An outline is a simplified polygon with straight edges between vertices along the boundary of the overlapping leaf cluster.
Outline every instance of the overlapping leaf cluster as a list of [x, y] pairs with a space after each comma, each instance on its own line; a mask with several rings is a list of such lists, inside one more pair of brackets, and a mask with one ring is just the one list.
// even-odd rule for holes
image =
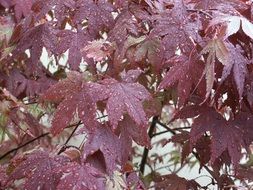
[[[191, 153], [200, 163], [201, 168], [205, 168], [213, 178], [212, 183], [220, 188], [228, 188], [234, 186], [234, 180], [252, 181], [252, 164], [240, 164], [243, 155], [249, 156], [251, 152], [250, 146], [253, 140], [253, 69], [252, 65], [253, 51], [253, 33], [252, 2], [244, 0], [221, 1], [217, 0], [82, 0], [0, 0], [0, 158], [3, 164], [0, 168], [0, 188], [19, 189], [88, 189], [147, 189], [151, 183], [144, 177], [144, 183], [132, 163], [132, 158], [137, 155], [133, 147], [134, 142], [145, 148], [140, 169], [146, 162], [145, 153], [151, 146], [151, 138], [157, 134], [157, 124], [163, 125], [174, 137], [167, 137], [167, 142], [181, 145], [182, 149], [181, 164], [186, 163]], [[164, 175], [152, 170], [151, 180], [155, 189], [204, 189], [194, 180], [188, 180], [173, 173]], [[161, 123], [164, 107], [173, 105], [174, 113], [171, 121], [191, 119], [190, 129], [174, 129]], [[70, 140], [76, 136], [81, 143], [77, 145], [69, 145]], [[45, 63], [44, 56], [49, 55], [51, 62]], [[224, 171], [224, 165], [230, 169]]]

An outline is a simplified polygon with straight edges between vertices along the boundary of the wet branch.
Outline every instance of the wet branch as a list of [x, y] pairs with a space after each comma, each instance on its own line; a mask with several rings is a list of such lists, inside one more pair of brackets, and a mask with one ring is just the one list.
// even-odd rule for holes
[[[148, 148], [144, 148], [144, 149], [141, 162], [140, 165], [140, 171], [143, 175], [144, 174], [146, 162], [147, 162], [147, 158], [148, 156], [149, 150]], [[149, 137], [152, 138], [153, 133], [155, 129], [155, 127], [158, 121], [158, 116], [154, 116], [150, 127], [148, 133]]]
[[73, 130], [64, 144], [58, 153], [58, 155], [66, 150], [67, 146], [68, 143], [73, 136], [77, 129], [81, 124], [82, 124], [81, 119], [76, 125], [74, 129]]
[[[1, 160], [10, 154], [17, 151], [22, 148], [42, 138], [49, 135], [51, 133], [47, 132], [45, 133], [44, 133], [28, 141], [23, 144], [19, 145], [19, 146], [8, 151], [1, 156], [0, 155], [0, 160]], [[75, 126], [78, 126], [83, 123], [80, 120], [78, 123], [72, 124], [66, 127], [66, 128], [70, 128]], [[72, 131], [71, 135], [67, 140], [66, 142], [68, 143], [71, 137], [75, 131]], [[76, 129], [78, 127], [74, 128]]]
[[43, 137], [47, 136], [51, 133], [48, 132], [46, 133], [44, 133], [35, 138], [34, 138], [23, 144], [15, 148], [10, 150], [1, 156], [0, 155], [0, 160], [4, 158], [10, 154], [17, 151], [22, 148], [28, 145], [33, 142], [38, 140]]

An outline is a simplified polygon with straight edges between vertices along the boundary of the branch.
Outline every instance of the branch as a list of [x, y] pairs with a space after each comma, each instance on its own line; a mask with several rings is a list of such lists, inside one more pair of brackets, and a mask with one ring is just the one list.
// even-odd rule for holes
[[177, 133], [172, 129], [170, 128], [165, 124], [160, 121], [157, 121], [157, 124], [161, 125], [162, 127], [166, 129], [166, 130], [174, 135]]
[[[145, 168], [145, 167], [147, 160], [149, 149], [145, 148], [144, 149], [141, 162], [140, 165], [140, 173], [144, 174]], [[149, 130], [148, 133], [149, 137], [152, 138], [152, 135], [154, 131], [156, 124], [158, 121], [158, 116], [154, 116]]]
[[[203, 165], [203, 166], [208, 173], [215, 179], [217, 183], [219, 182], [217, 177], [213, 171], [209, 169], [206, 165]], [[166, 125], [162, 123], [159, 121], [157, 123], [166, 129], [168, 130], [165, 132], [170, 132], [174, 135], [177, 133], [171, 129]], [[193, 151], [192, 152], [192, 153], [199, 162], [200, 160], [200, 159], [197, 153]]]
[[66, 141], [58, 153], [58, 155], [66, 150], [67, 146], [66, 146], [76, 131], [78, 127], [82, 124], [81, 119], [76, 125], [75, 127]]
[[29, 141], [11, 150], [7, 152], [1, 156], [0, 155], [0, 160], [4, 158], [10, 154], [22, 148], [35, 141], [41, 138], [49, 135], [49, 132], [45, 133], [44, 133], [33, 139], [32, 139]]
[[[10, 154], [16, 151], [17, 151], [22, 148], [37, 140], [39, 140], [39, 139], [49, 135], [50, 133], [48, 132], [46, 133], [44, 133], [30, 140], [25, 143], [20, 145], [17, 147], [12, 149], [5, 153], [1, 156], [0, 155], [0, 160], [4, 158]], [[78, 123], [72, 124], [65, 128], [69, 128], [75, 126], [79, 124], [80, 126], [81, 122], [80, 120]]]
[[[205, 165], [203, 165], [203, 166], [208, 173], [214, 178], [212, 179], [215, 179], [218, 184], [219, 180], [213, 171], [210, 169]], [[197, 153], [193, 151], [192, 152], [192, 153], [199, 162], [200, 160], [200, 159]]]
[[195, 9], [187, 9], [188, 12], [194, 12], [201, 13], [211, 18], [213, 18], [213, 16], [207, 12], [203, 10]]

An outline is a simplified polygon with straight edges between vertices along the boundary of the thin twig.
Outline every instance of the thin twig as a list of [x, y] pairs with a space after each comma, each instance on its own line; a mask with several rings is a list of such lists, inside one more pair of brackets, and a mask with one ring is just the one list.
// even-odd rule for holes
[[22, 148], [35, 141], [41, 138], [49, 135], [49, 132], [45, 133], [44, 133], [33, 139], [32, 139], [29, 141], [11, 150], [7, 152], [1, 156], [0, 155], [0, 160], [4, 158], [10, 154]]
[[81, 119], [76, 125], [75, 127], [69, 136], [67, 140], [66, 140], [64, 144], [58, 153], [58, 155], [66, 150], [67, 146], [68, 143], [76, 131], [78, 127], [82, 124]]
[[[0, 155], [0, 160], [4, 158], [10, 154], [17, 151], [22, 148], [37, 140], [39, 140], [39, 139], [49, 135], [50, 133], [48, 132], [46, 133], [44, 133], [30, 140], [25, 143], [20, 145], [17, 147], [12, 149], [5, 153], [1, 156]], [[73, 124], [70, 125], [65, 128], [70, 128], [77, 125], [79, 123], [82, 124], [80, 120], [78, 123]]]
[[[219, 181], [217, 180], [219, 180], [213, 171], [210, 169], [205, 165], [203, 165], [203, 166], [208, 173], [214, 178], [212, 179], [215, 179], [218, 184]], [[174, 130], [168, 127], [168, 126], [164, 124], [159, 121], [157, 121], [157, 123], [166, 129], [167, 129], [167, 131], [172, 133], [174, 135], [177, 133], [174, 131], [172, 131]], [[192, 152], [192, 153], [199, 162], [200, 160], [200, 159], [197, 153], [193, 151]]]
[[174, 135], [177, 133], [172, 129], [168, 127], [168, 126], [163, 123], [159, 121], [157, 121], [157, 124], [161, 125], [162, 127], [166, 129], [166, 130]]
[[64, 145], [68, 144], [68, 143], [74, 134], [77, 129], [82, 123], [80, 120], [76, 125], [76, 126], [68, 138], [64, 144]]
[[163, 131], [156, 133], [152, 134], [151, 138], [152, 136], [152, 138], [156, 136], [158, 136], [162, 134], [164, 134], [169, 132], [171, 131], [165, 130], [167, 131]]
[[[216, 176], [214, 172], [205, 165], [203, 165], [203, 166], [208, 173], [214, 178], [212, 179], [215, 179], [218, 184], [219, 180]], [[200, 159], [197, 153], [193, 151], [192, 152], [192, 153], [196, 158], [199, 162], [200, 160]]]
[[187, 9], [187, 11], [192, 12], [201, 13], [211, 18], [213, 18], [213, 16], [207, 12], [203, 10], [197, 9]]
[[[149, 150], [148, 148], [144, 148], [144, 149], [141, 162], [140, 165], [140, 171], [143, 175], [144, 174], [145, 168], [145, 167], [147, 160]], [[155, 127], [158, 121], [158, 116], [154, 116], [150, 127], [148, 133], [149, 137], [152, 138], [152, 135], [155, 129]]]

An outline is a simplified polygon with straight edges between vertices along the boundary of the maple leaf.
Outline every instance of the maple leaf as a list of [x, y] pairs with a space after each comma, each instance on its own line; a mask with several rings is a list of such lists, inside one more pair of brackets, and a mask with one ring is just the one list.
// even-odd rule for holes
[[111, 13], [112, 12], [114, 11], [112, 4], [104, 0], [98, 1], [94, 1], [78, 0], [76, 3], [76, 7], [78, 7], [73, 19], [75, 23], [81, 23], [86, 19], [88, 23], [88, 30], [90, 34], [95, 36], [97, 35], [99, 31], [113, 27], [114, 21], [113, 17]]
[[38, 21], [44, 18], [48, 12], [50, 15], [50, 12], [53, 8], [54, 12], [54, 15], [57, 20], [58, 25], [61, 25], [68, 16], [70, 16], [71, 10], [73, 10], [76, 8], [75, 5], [75, 1], [73, 0], [67, 0], [63, 1], [59, 0], [37, 0], [33, 3], [32, 7], [33, 15], [37, 21]]
[[88, 34], [86, 30], [84, 30], [78, 29], [77, 32], [72, 31], [70, 30], [66, 30], [60, 31], [57, 35], [59, 39], [59, 40], [58, 44], [56, 48], [57, 54], [61, 54], [69, 50], [68, 62], [72, 70], [78, 70], [79, 68], [79, 66], [83, 58], [87, 63], [92, 64], [91, 60], [86, 57], [85, 55], [87, 54], [83, 51], [82, 51], [84, 47], [88, 45], [88, 41], [92, 41], [92, 37]]
[[[120, 50], [118, 54], [123, 54], [120, 52], [123, 51], [124, 53], [125, 55], [124, 49], [122, 50], [123, 47], [126, 42], [126, 40], [128, 37], [129, 36], [138, 36], [139, 32], [138, 31], [138, 24], [137, 22], [133, 17], [132, 13], [126, 10], [125, 10], [116, 18], [115, 25], [113, 29], [109, 31], [108, 36], [108, 41], [113, 42], [111, 43], [116, 42], [116, 44], [119, 49]], [[117, 48], [116, 51], [117, 53]]]
[[[119, 122], [119, 126], [118, 127], [123, 135], [128, 136], [132, 139], [138, 144], [144, 146], [150, 147], [150, 142], [149, 137], [147, 133], [147, 127], [145, 126], [138, 127], [134, 121], [128, 116], [126, 115], [123, 120]], [[141, 136], [139, 135], [142, 134]]]
[[[175, 62], [174, 64], [166, 74], [164, 78], [160, 84], [159, 85], [159, 89], [170, 87], [174, 86], [177, 82], [178, 97], [179, 107], [181, 107], [186, 101], [188, 99], [192, 89], [193, 85], [195, 85], [199, 84], [199, 81], [203, 72], [203, 67], [199, 61], [192, 59], [189, 60], [187, 56], [182, 55], [182, 56], [175, 57], [175, 58], [171, 60]], [[204, 87], [200, 86], [200, 90], [204, 89], [202, 88]]]
[[59, 155], [51, 155], [47, 152], [39, 150], [37, 150], [25, 156], [23, 161], [18, 165], [10, 175], [9, 180], [15, 180], [19, 179], [26, 178], [24, 186], [24, 189], [30, 190], [34, 190], [39, 188], [42, 189], [55, 189], [59, 181], [61, 176], [56, 173], [55, 173], [54, 169], [61, 167], [65, 164], [69, 162], [69, 158]]
[[136, 49], [134, 55], [134, 59], [137, 63], [138, 62], [145, 60], [146, 57], [152, 66], [154, 66], [157, 71], [159, 71], [162, 69], [163, 63], [164, 52], [164, 48], [161, 43], [160, 40], [153, 38], [155, 39], [150, 38], [146, 38], [145, 40], [136, 46]]
[[79, 74], [73, 71], [74, 72], [70, 72], [67, 74], [67, 78], [60, 81], [54, 85], [50, 87], [50, 90], [43, 94], [42, 99], [56, 103], [58, 103], [62, 101], [66, 96], [70, 96], [73, 93], [78, 92], [82, 84], [82, 76]]
[[8, 0], [0, 0], [0, 4], [4, 7], [6, 8], [10, 8], [12, 5], [12, 1]]
[[251, 73], [250, 73], [247, 79], [245, 87], [245, 92], [247, 99], [248, 102], [251, 107], [253, 106], [253, 80], [252, 82], [253, 78], [253, 74]]
[[110, 55], [110, 51], [109, 48], [111, 44], [108, 42], [102, 39], [98, 40], [97, 40], [90, 42], [89, 43], [83, 50], [84, 51], [88, 54], [86, 55], [88, 58], [92, 58], [96, 61], [101, 61], [105, 59], [106, 57]]
[[13, 3], [15, 12], [15, 16], [18, 22], [20, 21], [22, 17], [25, 17], [31, 13], [31, 9], [34, 2], [34, 0], [21, 0], [23, 1], [17, 0], [13, 0]]
[[209, 41], [207, 45], [205, 46], [201, 52], [201, 54], [205, 54], [208, 53], [204, 72], [206, 76], [206, 98], [208, 98], [211, 92], [215, 78], [215, 64], [216, 58], [224, 65], [228, 65], [229, 58], [229, 54], [228, 50], [225, 45], [225, 44], [222, 40], [218, 39], [214, 39], [210, 41]]
[[169, 189], [172, 190], [198, 190], [200, 186], [195, 180], [187, 180], [178, 176], [175, 174], [167, 174], [169, 175], [164, 175], [160, 176], [155, 179], [155, 186], [157, 190]]
[[107, 99], [106, 109], [108, 113], [109, 120], [115, 130], [119, 122], [126, 111], [133, 120], [139, 125], [147, 125], [147, 120], [146, 115], [142, 106], [142, 102], [151, 98], [150, 94], [145, 88], [145, 87], [140, 84], [132, 82], [128, 82], [129, 78], [136, 78], [140, 75], [131, 73], [133, 72], [128, 71], [122, 82], [120, 82], [114, 79], [106, 79], [100, 82], [105, 90], [102, 95], [98, 94], [101, 99]]
[[76, 190], [97, 190], [97, 189], [101, 190], [105, 190], [105, 175], [95, 168], [87, 164], [81, 164], [81, 165], [75, 162], [72, 162], [64, 166], [59, 167], [60, 174], [63, 175], [58, 185], [57, 184], [57, 189], [60, 190], [64, 189], [69, 190], [75, 189]]
[[198, 9], [209, 10], [216, 9], [222, 12], [232, 13], [228, 11], [233, 11], [242, 9], [243, 10], [247, 9], [247, 5], [244, 2], [240, 0], [231, 0], [226, 2], [226, 4], [224, 4], [224, 1], [220, 0], [188, 0], [188, 2], [193, 3], [195, 8]]
[[139, 190], [145, 190], [146, 188], [144, 184], [139, 177], [136, 172], [132, 172], [128, 174], [127, 177], [128, 188], [135, 188]]
[[248, 72], [247, 65], [248, 64], [250, 63], [248, 59], [242, 55], [241, 50], [242, 49], [238, 46], [234, 47], [232, 44], [228, 43], [226, 44], [229, 50], [229, 57], [228, 64], [225, 65], [223, 69], [221, 80], [222, 83], [228, 76], [231, 72], [232, 68], [233, 70], [233, 75], [237, 88], [238, 93], [239, 95], [239, 99], [241, 99], [243, 92], [244, 88], [245, 78]]
[[253, 39], [253, 31], [252, 33], [253, 28], [253, 24], [248, 20], [244, 17], [240, 16], [231, 16], [223, 15], [225, 16], [220, 16], [213, 19], [211, 21], [209, 25], [209, 27], [216, 26], [214, 25], [221, 24], [225, 24], [226, 26], [226, 31], [225, 36], [226, 38], [236, 33], [242, 28], [242, 30], [246, 35], [252, 39]]
[[253, 180], [253, 170], [251, 166], [251, 168], [247, 168], [241, 167], [238, 169], [237, 177], [240, 179], [246, 179], [250, 181], [251, 183]]
[[[158, 14], [152, 16], [151, 20], [153, 23], [153, 28], [150, 33], [150, 37], [155, 37], [159, 36], [165, 49], [164, 55], [165, 59], [169, 59], [175, 55], [177, 49], [180, 48], [180, 49], [183, 54], [188, 53], [190, 53], [193, 47], [192, 41], [190, 40], [190, 36], [192, 35], [189, 31], [187, 27], [188, 16], [187, 15], [186, 7], [183, 2], [184, 1], [174, 1], [173, 6], [173, 8], [168, 10], [163, 11]], [[162, 0], [158, 3], [162, 4]]]
[[55, 31], [52, 26], [48, 23], [44, 23], [34, 27], [25, 32], [22, 36], [19, 42], [16, 47], [12, 53], [16, 56], [22, 53], [26, 50], [28, 49], [30, 50], [31, 58], [31, 63], [36, 65], [38, 62], [41, 56], [42, 52], [42, 48], [44, 47], [48, 50], [54, 52], [57, 40]]
[[103, 126], [99, 126], [93, 131], [89, 132], [87, 141], [86, 142], [83, 149], [83, 159], [86, 160], [90, 156], [96, 152], [101, 151], [105, 160], [106, 167], [106, 171], [111, 174], [117, 167], [118, 164], [123, 165], [127, 161], [130, 154], [132, 143], [132, 142], [128, 137], [127, 135], [123, 134], [119, 137], [113, 133], [111, 129], [107, 126]]
[[16, 69], [13, 69], [10, 73], [5, 79], [6, 87], [9, 91], [13, 93], [14, 96], [19, 97], [17, 96], [22, 96], [23, 92], [26, 96], [32, 97], [36, 95], [38, 95], [47, 90], [55, 81], [51, 79], [48, 79], [43, 72], [38, 73], [37, 76], [33, 76], [33, 78], [38, 78], [34, 80], [28, 78], [22, 73], [20, 73], [20, 71]]
[[190, 134], [191, 138], [190, 139], [193, 146], [197, 141], [206, 131], [210, 131], [212, 137], [211, 140], [211, 162], [213, 163], [221, 154], [227, 150], [230, 156], [231, 160], [235, 167], [237, 166], [240, 160], [241, 156], [241, 146], [246, 148], [247, 144], [246, 142], [248, 130], [244, 126], [249, 124], [246, 124], [252, 120], [247, 119], [244, 123], [239, 119], [237, 120], [227, 121], [217, 112], [212, 108], [208, 108], [204, 111], [194, 120]]
[[94, 96], [95, 93], [101, 93], [103, 90], [99, 84], [93, 83], [86, 83], [85, 84], [81, 74], [75, 73], [71, 73], [67, 79], [61, 81], [54, 86], [53, 86], [45, 92], [41, 98], [46, 101], [61, 102], [58, 106], [53, 118], [51, 132], [55, 135], [61, 132], [74, 118], [75, 114], [78, 114], [79, 117], [83, 122], [87, 128], [91, 128], [96, 126], [96, 101], [98, 101], [97, 96]]

